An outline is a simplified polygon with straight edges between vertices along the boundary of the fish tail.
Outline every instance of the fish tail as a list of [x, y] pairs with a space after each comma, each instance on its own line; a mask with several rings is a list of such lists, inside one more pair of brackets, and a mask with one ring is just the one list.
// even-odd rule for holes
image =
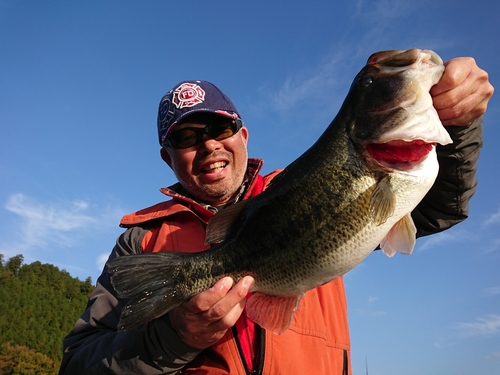
[[123, 256], [110, 260], [107, 266], [111, 276], [111, 282], [119, 297], [126, 299], [126, 304], [122, 312], [118, 327], [119, 330], [127, 330], [144, 324], [153, 319], [158, 318], [176, 307], [196, 294], [196, 291], [191, 290], [189, 285], [185, 285], [186, 278], [186, 268], [190, 268], [190, 262], [191, 254], [172, 252], [160, 252], [158, 253], [151, 253]]

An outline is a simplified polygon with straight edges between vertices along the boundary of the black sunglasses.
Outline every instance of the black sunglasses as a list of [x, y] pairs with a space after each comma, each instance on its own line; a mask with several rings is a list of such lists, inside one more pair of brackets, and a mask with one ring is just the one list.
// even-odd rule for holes
[[172, 131], [172, 132], [164, 142], [163, 146], [169, 146], [176, 149], [180, 149], [192, 147], [202, 142], [204, 133], [206, 134], [211, 138], [217, 140], [222, 140], [230, 137], [237, 133], [242, 128], [243, 124], [240, 119], [228, 119], [221, 122], [213, 123], [201, 128], [189, 127], [184, 128]]

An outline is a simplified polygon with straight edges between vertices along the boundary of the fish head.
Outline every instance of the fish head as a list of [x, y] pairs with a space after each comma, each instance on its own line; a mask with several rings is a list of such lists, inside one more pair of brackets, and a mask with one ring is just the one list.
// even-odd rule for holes
[[447, 144], [453, 142], [442, 125], [432, 102], [430, 88], [440, 80], [445, 68], [442, 60], [434, 51], [415, 49], [405, 51], [395, 50], [375, 53], [370, 56], [365, 67], [355, 77], [346, 100], [349, 122], [347, 131], [352, 142], [381, 164], [394, 168], [406, 169], [426, 156], [436, 144]]

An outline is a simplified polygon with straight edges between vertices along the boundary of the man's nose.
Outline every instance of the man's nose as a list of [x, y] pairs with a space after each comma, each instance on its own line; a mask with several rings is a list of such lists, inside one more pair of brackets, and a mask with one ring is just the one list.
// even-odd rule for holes
[[212, 152], [223, 147], [220, 141], [217, 140], [213, 138], [206, 134], [204, 134], [200, 146], [207, 150], [208, 152]]

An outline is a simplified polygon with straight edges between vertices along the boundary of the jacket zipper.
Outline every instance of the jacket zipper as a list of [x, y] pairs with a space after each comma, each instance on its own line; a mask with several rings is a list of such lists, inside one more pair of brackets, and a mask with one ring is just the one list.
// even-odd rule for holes
[[349, 367], [348, 354], [347, 350], [344, 349], [343, 354], [343, 370], [342, 375], [348, 375], [349, 371]]
[[250, 371], [244, 356], [235, 326], [232, 326], [232, 333], [236, 343], [241, 361], [247, 375], [262, 375], [265, 353], [265, 344], [266, 340], [265, 339], [266, 333], [264, 329], [260, 327], [259, 337], [260, 343], [259, 347], [258, 360], [256, 364], [255, 362], [254, 370]]

